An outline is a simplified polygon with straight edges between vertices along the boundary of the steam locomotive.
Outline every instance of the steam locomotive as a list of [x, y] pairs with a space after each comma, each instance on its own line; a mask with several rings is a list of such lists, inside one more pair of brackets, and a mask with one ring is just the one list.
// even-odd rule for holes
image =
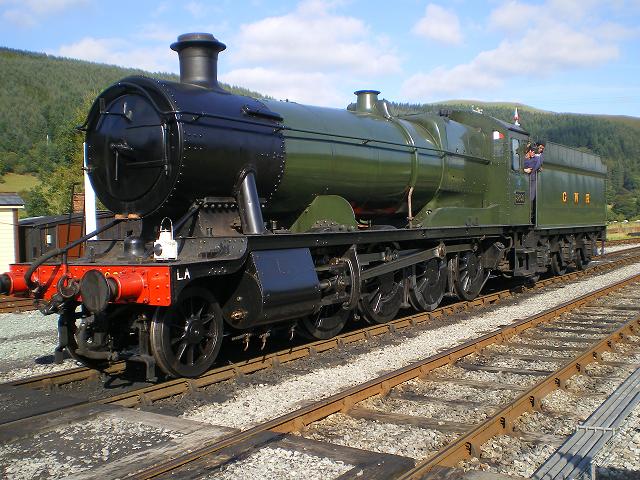
[[[214, 364], [225, 335], [248, 342], [280, 332], [315, 339], [331, 338], [353, 318], [376, 324], [391, 321], [401, 309], [434, 310], [446, 294], [468, 300], [477, 297], [491, 274], [534, 281], [542, 272], [563, 273], [567, 267], [585, 268], [605, 232], [605, 168], [598, 157], [548, 142], [534, 210], [523, 164], [523, 148], [530, 136], [524, 129], [476, 112], [453, 111], [395, 115], [374, 89], [356, 91], [357, 102], [342, 110], [230, 94], [217, 81], [217, 55], [227, 47], [210, 34], [183, 34], [171, 46], [180, 58], [180, 83], [138, 76], [127, 77], [106, 89], [94, 102], [85, 124], [87, 173], [100, 201], [115, 214], [115, 220], [65, 247], [48, 253], [32, 264], [16, 264], [0, 277], [0, 292], [34, 296], [44, 314], [59, 314], [59, 342], [55, 358], [61, 361], [64, 349], [86, 365], [101, 366], [119, 359], [143, 362], [150, 378], [159, 371], [170, 376], [198, 376]], [[86, 256], [70, 262], [66, 254], [69, 249], [87, 240]], [[118, 222], [126, 234], [115, 240], [100, 237]]]

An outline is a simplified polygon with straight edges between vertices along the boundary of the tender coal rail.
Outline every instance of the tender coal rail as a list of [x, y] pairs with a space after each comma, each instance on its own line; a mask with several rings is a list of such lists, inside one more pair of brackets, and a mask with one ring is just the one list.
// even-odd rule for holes
[[[408, 424], [440, 432], [444, 449], [440, 453], [433, 451], [413, 469], [406, 467], [413, 459], [400, 455], [391, 455], [378, 451], [378, 464], [389, 465], [384, 477], [420, 478], [435, 468], [450, 468], [461, 460], [480, 454], [483, 442], [498, 434], [514, 434], [513, 424], [523, 412], [538, 408], [545, 395], [564, 386], [569, 378], [583, 371], [588, 364], [601, 360], [601, 355], [640, 329], [640, 309], [625, 304], [624, 299], [630, 296], [637, 298], [640, 275], [584, 296], [421, 361], [400, 369], [244, 431], [233, 433], [184, 455], [178, 456], [137, 473], [133, 478], [177, 477], [192, 478], [243, 458], [250, 452], [272, 447], [301, 449], [305, 444], [317, 455], [323, 450], [334, 459], [353, 456], [347, 463], [355, 466], [344, 477], [374, 474], [352, 450], [358, 434], [351, 432], [349, 442], [341, 455], [330, 453], [341, 450], [339, 446], [321, 438], [326, 423], [339, 423], [342, 418], [358, 418], [388, 424]], [[372, 408], [375, 402], [409, 394], [416, 384], [425, 382], [476, 387], [481, 391], [508, 390], [516, 393], [514, 400], [488, 406], [482, 401], [464, 400], [424, 399], [426, 403], [473, 406], [480, 409], [489, 407], [487, 417], [479, 423], [454, 421], [394, 413]], [[525, 345], [525, 351], [556, 344], [559, 351], [570, 352], [570, 357], [544, 355], [545, 360], [559, 363], [560, 367], [529, 368], [525, 366], [507, 367], [493, 360], [512, 356], [526, 364], [536, 358], [536, 353], [517, 354], [516, 342]], [[458, 376], [457, 372], [483, 372], [485, 379], [481, 380], [464, 374]], [[508, 350], [503, 355], [489, 348], [498, 344], [508, 345]], [[618, 313], [612, 316], [602, 312], [608, 309]], [[527, 380], [513, 382], [515, 375]], [[591, 317], [590, 322], [581, 322], [582, 317]], [[506, 375], [510, 380], [499, 379], [500, 375]], [[530, 434], [539, 440], [545, 437]], [[404, 468], [408, 473], [398, 473]]]

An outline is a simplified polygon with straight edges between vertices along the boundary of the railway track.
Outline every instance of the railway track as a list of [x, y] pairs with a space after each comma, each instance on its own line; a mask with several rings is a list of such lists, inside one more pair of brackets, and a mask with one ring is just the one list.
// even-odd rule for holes
[[[317, 456], [322, 453], [345, 460], [350, 456], [350, 464], [356, 464], [352, 477], [364, 470], [364, 478], [389, 478], [401, 475], [405, 478], [422, 478], [431, 468], [446, 466], [479, 453], [483, 442], [497, 434], [513, 434], [513, 422], [525, 411], [538, 408], [545, 395], [555, 389], [564, 387], [571, 376], [583, 372], [589, 363], [601, 360], [602, 352], [611, 350], [614, 345], [640, 329], [640, 303], [634, 306], [615, 306], [615, 299], [607, 304], [597, 301], [616, 291], [622, 291], [622, 297], [637, 296], [639, 275], [589, 294], [434, 356], [382, 376], [249, 429], [223, 436], [207, 445], [137, 472], [132, 478], [143, 479], [169, 476], [181, 478], [195, 477], [256, 453], [262, 448], [279, 448], [304, 450]], [[479, 425], [466, 425], [471, 431], [461, 434], [465, 426], [459, 422], [376, 411], [361, 405], [374, 398], [393, 398], [413, 389], [412, 382], [432, 382], [473, 386], [481, 390], [501, 389], [514, 391], [519, 395], [512, 401], [498, 406], [498, 411]], [[418, 425], [422, 428], [445, 430], [453, 438], [442, 441], [449, 444], [442, 453], [433, 452], [429, 457], [430, 464], [421, 462], [413, 469], [413, 460], [395, 455], [375, 454], [374, 449], [366, 455], [346, 446], [342, 449], [318, 439], [329, 417], [335, 422], [335, 413], [344, 417], [372, 420], [384, 423]], [[495, 352], [486, 353], [492, 345], [503, 344], [513, 348], [517, 342], [530, 349], [531, 345], [548, 346], [554, 336], [565, 347], [558, 347], [576, 356], [559, 359], [562, 367], [549, 369], [512, 368], [485, 364], [478, 356], [499, 357]], [[500, 374], [530, 376], [528, 382], [513, 382], [478, 380], [455, 376], [453, 369]], [[560, 317], [579, 308], [588, 309], [590, 305], [596, 308], [589, 311], [590, 321], [582, 328], [579, 321]], [[608, 306], [628, 315], [613, 321], [606, 321], [607, 314], [601, 312]], [[571, 336], [583, 338], [567, 340], [564, 330], [571, 330]], [[352, 445], [356, 435], [351, 433], [348, 443]], [[459, 403], [468, 405], [473, 402], [463, 399]], [[633, 284], [631, 292], [622, 289]], [[444, 400], [436, 398], [434, 402], [442, 404]], [[594, 310], [602, 313], [593, 317]]]
[[[263, 448], [280, 448], [304, 451], [316, 456], [328, 456], [353, 466], [346, 478], [441, 478], [462, 461], [482, 456], [482, 445], [494, 436], [507, 435], [538, 443], [560, 442], [555, 436], [516, 431], [513, 424], [526, 412], [536, 411], [549, 393], [567, 386], [574, 375], [584, 374], [590, 363], [621, 366], [624, 362], [607, 362], [601, 356], [640, 331], [640, 309], [624, 303], [624, 288], [635, 283], [629, 294], [637, 299], [639, 276], [600, 290], [426, 359], [382, 376], [249, 429], [224, 436], [208, 445], [137, 472], [132, 478], [191, 478], [239, 462], [233, 473], [241, 475], [243, 461]], [[382, 453], [375, 443], [385, 441], [385, 435], [377, 431], [375, 440], [358, 438], [360, 432], [366, 438], [366, 431], [354, 432], [354, 419], [437, 432], [435, 441], [423, 439], [427, 445], [425, 459], [420, 459], [414, 467], [412, 458]], [[443, 406], [447, 409], [469, 409], [476, 420], [466, 423], [437, 416], [397, 413], [397, 399], [413, 402], [416, 410], [432, 412]], [[449, 392], [457, 386], [477, 390], [474, 401], [467, 396], [450, 400], [438, 394], [445, 383]], [[509, 391], [515, 399], [490, 404], [481, 398], [481, 391]], [[340, 448], [332, 441], [348, 432], [348, 438]], [[350, 446], [359, 443], [368, 444], [367, 454]], [[523, 365], [512, 367], [503, 365], [506, 357], [511, 363], [519, 361]], [[640, 339], [633, 337], [632, 344], [640, 351]], [[531, 368], [531, 361], [543, 363], [545, 367]], [[495, 350], [499, 344], [508, 346], [508, 351]], [[581, 313], [567, 314], [581, 308]], [[622, 290], [622, 295], [611, 295]], [[342, 429], [335, 425], [345, 423]], [[391, 407], [385, 408], [390, 399]]]
[[622, 245], [632, 245], [640, 243], [640, 237], [637, 237], [633, 238], [629, 238], [613, 240], [607, 240], [606, 243], [607, 246]]
[[0, 295], [0, 313], [14, 313], [34, 310], [33, 299], [27, 298], [22, 298]]
[[[309, 343], [216, 368], [195, 379], [177, 379], [148, 387], [139, 393], [140, 400], [126, 400], [128, 402], [140, 402], [147, 403], [164, 398], [164, 390], [160, 385], [175, 385], [167, 391], [173, 394], [195, 388], [200, 388], [231, 379], [240, 375], [249, 374], [311, 355], [369, 339], [392, 332], [405, 330], [448, 315], [452, 315], [474, 308], [480, 308], [496, 304], [503, 300], [511, 298], [525, 287], [502, 290], [481, 296], [471, 301], [463, 301], [441, 307], [431, 312], [424, 312], [396, 319], [386, 324], [369, 326], [341, 334], [328, 340]], [[50, 390], [74, 382], [91, 381], [96, 379], [103, 373], [90, 368], [78, 367], [72, 369], [59, 371], [8, 382], [6, 385]], [[601, 259], [613, 258], [617, 260], [592, 266], [584, 271], [574, 271], [561, 276], [540, 280], [529, 289], [542, 289], [554, 284], [569, 283], [579, 278], [608, 271], [640, 260], [640, 248], [611, 253]], [[126, 362], [122, 361], [115, 363], [103, 372], [108, 375], [119, 375], [126, 371]], [[124, 399], [130, 394], [124, 394], [118, 397]]]
[[[177, 468], [201, 468], [204, 461], [209, 470], [260, 446], [271, 442], [282, 434], [313, 428], [313, 423], [337, 412], [353, 410], [354, 415], [372, 415], [352, 408], [360, 402], [379, 394], [393, 395], [392, 390], [410, 379], [431, 374], [435, 369], [443, 367], [499, 342], [556, 318], [561, 314], [619, 290], [636, 279], [622, 282], [503, 329], [498, 332], [467, 343], [424, 361], [349, 390], [320, 402], [243, 432], [227, 434], [222, 442], [215, 442], [204, 450], [196, 448], [228, 431], [215, 430], [199, 431], [201, 436], [189, 444], [193, 453], [183, 458], [184, 445], [169, 447], [162, 452], [162, 456], [175, 457], [172, 462], [163, 464], [158, 468], [141, 473], [138, 478], [150, 478]], [[393, 323], [374, 327], [364, 331], [352, 332], [330, 342], [320, 342], [270, 356], [259, 361], [251, 360], [243, 364], [217, 369], [198, 379], [179, 379], [90, 403], [77, 401], [67, 405], [49, 405], [55, 414], [41, 408], [35, 417], [18, 419], [0, 427], [0, 437], [21, 428], [32, 428], [43, 423], [68, 422], [77, 417], [117, 406], [131, 407], [151, 404], [163, 398], [198, 392], [200, 388], [242, 373], [249, 373], [324, 349], [335, 348], [350, 342], [366, 339], [373, 335], [409, 327], [443, 315], [470, 307], [453, 305], [422, 316], [417, 315], [397, 320]], [[315, 452], [315, 457], [324, 451], [350, 464], [357, 460], [366, 470], [382, 462], [386, 466], [381, 470], [386, 476], [402, 474], [413, 466], [413, 462], [403, 456], [383, 455], [335, 446], [327, 447], [325, 442], [296, 436], [285, 438], [284, 443], [286, 448]], [[501, 299], [498, 293], [496, 297], [475, 300], [476, 305], [489, 304]], [[221, 452], [224, 456], [212, 460], [210, 456]], [[574, 279], [583, 273], [576, 272], [569, 275]], [[99, 475], [109, 477], [109, 468]], [[190, 421], [180, 419], [181, 428]], [[195, 432], [188, 432], [184, 438], [195, 436]], [[153, 420], [157, 422], [169, 421], [164, 418]], [[579, 325], [570, 325], [574, 331]], [[92, 471], [88, 478], [97, 473]], [[52, 414], [57, 420], [50, 420]]]

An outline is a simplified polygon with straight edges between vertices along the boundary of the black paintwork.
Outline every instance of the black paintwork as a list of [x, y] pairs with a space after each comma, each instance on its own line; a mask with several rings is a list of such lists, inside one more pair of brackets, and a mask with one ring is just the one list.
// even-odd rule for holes
[[224, 316], [231, 325], [241, 329], [304, 316], [313, 312], [320, 300], [320, 291], [318, 278], [309, 249], [287, 249], [256, 251], [250, 253], [240, 278], [223, 308]]
[[257, 100], [231, 94], [223, 90], [213, 90], [194, 85], [149, 79], [144, 77], [128, 77], [104, 91], [92, 107], [87, 122], [87, 161], [90, 179], [99, 198], [113, 213], [145, 216], [155, 212], [159, 215], [180, 215], [197, 199], [208, 197], [233, 197], [242, 173], [248, 170], [255, 170], [258, 190], [268, 199], [276, 189], [284, 166], [284, 146], [277, 116]]
[[178, 41], [171, 45], [171, 49], [179, 53], [180, 65], [180, 79], [181, 83], [186, 83], [200, 86], [211, 89], [221, 90], [217, 80], [217, 61], [219, 52], [223, 51], [227, 46], [220, 42], [213, 35], [206, 33], [189, 33], [178, 36]]

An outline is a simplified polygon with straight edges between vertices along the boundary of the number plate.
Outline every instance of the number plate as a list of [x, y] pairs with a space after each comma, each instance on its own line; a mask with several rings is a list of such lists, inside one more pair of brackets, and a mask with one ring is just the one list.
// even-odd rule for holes
[[521, 205], [525, 204], [526, 198], [526, 192], [522, 191], [516, 191], [514, 197], [514, 203], [517, 205]]

